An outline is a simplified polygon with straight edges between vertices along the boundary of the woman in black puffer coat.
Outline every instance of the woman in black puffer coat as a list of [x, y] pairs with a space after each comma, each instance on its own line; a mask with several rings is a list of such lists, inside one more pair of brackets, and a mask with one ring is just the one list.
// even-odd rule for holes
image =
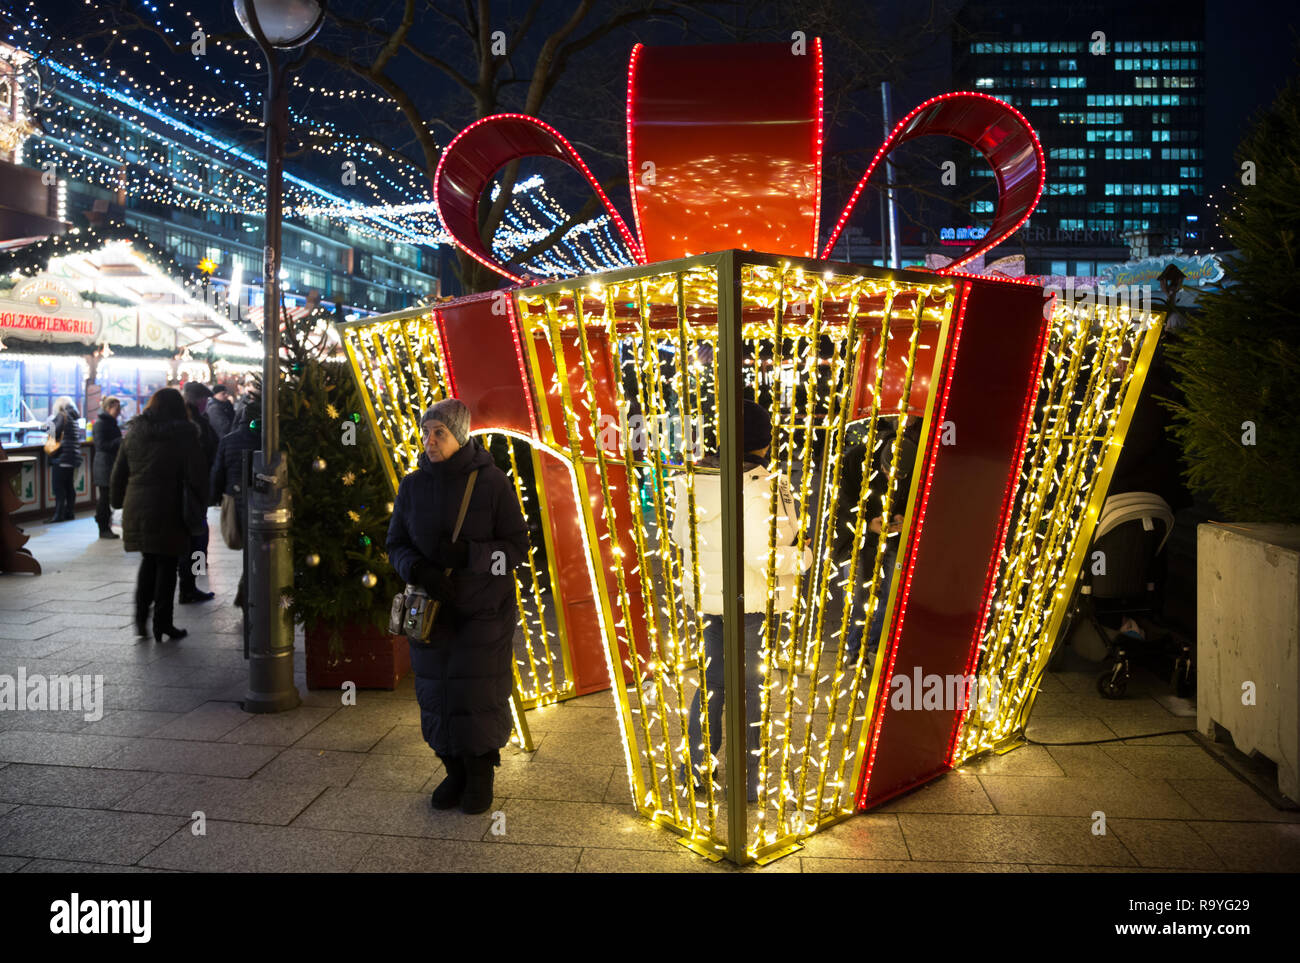
[[154, 394], [144, 411], [130, 422], [111, 476], [111, 507], [123, 509], [123, 549], [142, 552], [136, 592], [136, 627], [143, 637], [150, 604], [154, 606], [154, 639], [161, 642], [164, 636], [182, 638], [188, 633], [172, 625], [178, 558], [190, 552], [191, 533], [183, 516], [182, 485], [188, 483], [194, 505], [207, 506], [208, 477], [198, 429], [191, 421], [179, 390], [164, 387]]
[[59, 447], [50, 457], [52, 485], [55, 497], [55, 511], [52, 522], [73, 521], [76, 495], [75, 490], [75, 471], [82, 463], [81, 444], [84, 436], [79, 424], [80, 415], [71, 397], [64, 396], [57, 399], [49, 430], [59, 443]]
[[[464, 813], [482, 813], [491, 806], [494, 766], [500, 764], [499, 749], [506, 744], [513, 724], [509, 702], [512, 684], [513, 639], [517, 621], [513, 569], [528, 555], [528, 531], [511, 482], [477, 441], [469, 438], [469, 410], [458, 399], [446, 399], [431, 407], [422, 420], [425, 450], [417, 470], [401, 481], [387, 538], [387, 549], [392, 565], [407, 583], [423, 586], [441, 605], [429, 644], [410, 643], [423, 736], [442, 761], [448, 774], [432, 794], [431, 805], [439, 810], [459, 806]], [[478, 471], [459, 538], [452, 543], [451, 536], [470, 473]]]
[[92, 480], [98, 494], [96, 520], [99, 527], [99, 538], [116, 540], [119, 536], [111, 529], [111, 494], [110, 490], [112, 471], [122, 439], [122, 432], [118, 423], [121, 407], [120, 400], [110, 395], [101, 402], [101, 410], [95, 425], [94, 436], [94, 452], [92, 468]]

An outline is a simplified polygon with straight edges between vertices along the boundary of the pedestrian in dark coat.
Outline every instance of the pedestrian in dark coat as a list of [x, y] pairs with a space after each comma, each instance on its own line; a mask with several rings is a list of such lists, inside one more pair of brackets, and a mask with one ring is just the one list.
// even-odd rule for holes
[[225, 384], [217, 383], [211, 387], [212, 396], [204, 410], [204, 414], [219, 440], [236, 427], [235, 407], [229, 396], [229, 392]]
[[[528, 531], [511, 482], [477, 440], [469, 439], [469, 410], [458, 399], [445, 399], [428, 410], [422, 420], [425, 451], [416, 470], [401, 481], [387, 538], [387, 549], [392, 565], [407, 583], [422, 586], [441, 603], [430, 644], [410, 643], [423, 736], [442, 761], [448, 774], [435, 790], [430, 803], [441, 810], [458, 805], [467, 813], [485, 812], [492, 803], [493, 766], [500, 764], [499, 749], [507, 743], [513, 723], [509, 703], [512, 685], [513, 638], [517, 622], [513, 569], [528, 555]], [[470, 474], [478, 471], [459, 538], [452, 543], [451, 535]]]
[[[179, 600], [181, 604], [211, 601], [216, 593], [198, 589], [196, 567], [205, 571], [210, 534], [205, 516], [200, 533], [192, 536], [189, 548], [178, 560]], [[191, 422], [196, 425], [200, 433], [200, 443], [204, 458], [204, 481], [209, 478], [219, 445], [219, 437], [207, 418], [204, 410], [211, 397], [211, 391], [202, 383], [192, 381], [186, 383], [182, 389]]]
[[123, 549], [143, 553], [136, 588], [136, 627], [143, 637], [150, 604], [154, 605], [154, 639], [185, 637], [186, 631], [173, 626], [173, 608], [178, 558], [188, 554], [191, 536], [183, 511], [182, 485], [188, 484], [194, 504], [207, 505], [208, 477], [197, 428], [190, 420], [180, 391], [165, 387], [154, 394], [144, 411], [130, 422], [111, 477], [111, 506], [123, 509]]
[[110, 488], [113, 466], [122, 441], [122, 432], [117, 421], [122, 407], [118, 398], [110, 396], [104, 399], [94, 429], [94, 456], [92, 468], [92, 481], [98, 493], [96, 519], [99, 529], [99, 538], [116, 540], [119, 536], [111, 528], [112, 513]]
[[[263, 447], [260, 422], [260, 401], [254, 396], [241, 412], [241, 422], [221, 439], [210, 475], [210, 489], [213, 502], [218, 504], [225, 494], [233, 495], [238, 525], [246, 544], [248, 536], [245, 497], [242, 488], [242, 464], [245, 451], [254, 451]], [[242, 571], [234, 603], [238, 608], [244, 605], [246, 598], [246, 571]]]
[[50, 457], [51, 474], [55, 500], [54, 522], [69, 521], [74, 518], [75, 492], [75, 472], [82, 462], [81, 444], [84, 436], [79, 424], [80, 415], [71, 397], [64, 396], [56, 399], [54, 412], [49, 430], [59, 443], [59, 447]]

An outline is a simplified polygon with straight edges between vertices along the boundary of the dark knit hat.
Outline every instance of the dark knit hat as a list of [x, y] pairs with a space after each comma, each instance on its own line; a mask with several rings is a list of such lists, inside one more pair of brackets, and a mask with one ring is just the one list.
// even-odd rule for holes
[[439, 421], [447, 427], [460, 445], [466, 444], [470, 428], [470, 413], [468, 407], [457, 398], [446, 398], [436, 403], [425, 412], [421, 420], [421, 427], [431, 420]]
[[197, 405], [201, 401], [211, 397], [212, 393], [208, 387], [202, 383], [197, 381], [189, 381], [183, 386], [182, 391], [186, 401]]
[[772, 436], [770, 418], [768, 412], [754, 401], [745, 398], [743, 405], [743, 429], [744, 451], [748, 453], [762, 450], [770, 445]]

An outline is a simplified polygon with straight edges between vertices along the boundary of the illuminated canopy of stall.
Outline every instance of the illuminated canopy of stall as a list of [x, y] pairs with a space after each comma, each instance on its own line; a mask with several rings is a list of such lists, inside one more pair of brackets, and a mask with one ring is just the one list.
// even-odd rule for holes
[[195, 355], [212, 353], [230, 360], [257, 360], [261, 346], [238, 326], [163, 271], [125, 240], [113, 240], [91, 250], [52, 256], [45, 270], [32, 277], [20, 278], [7, 293], [0, 294], [0, 336], [35, 341], [76, 341], [122, 348], [187, 351]]

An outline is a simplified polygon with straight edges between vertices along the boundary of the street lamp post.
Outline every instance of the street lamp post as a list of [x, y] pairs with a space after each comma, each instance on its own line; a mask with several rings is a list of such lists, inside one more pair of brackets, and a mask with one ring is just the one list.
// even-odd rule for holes
[[246, 492], [248, 529], [245, 633], [250, 685], [243, 706], [247, 712], [278, 712], [296, 707], [301, 701], [293, 679], [293, 628], [287, 600], [294, 586], [290, 534], [291, 503], [287, 483], [287, 469], [278, 439], [278, 398], [280, 335], [280, 272], [283, 160], [288, 119], [287, 73], [278, 53], [305, 45], [317, 33], [325, 16], [323, 0], [234, 0], [235, 13], [245, 31], [258, 43], [267, 65], [268, 81], [264, 115], [267, 132], [263, 336], [264, 344], [262, 450], [253, 454], [251, 483]]

